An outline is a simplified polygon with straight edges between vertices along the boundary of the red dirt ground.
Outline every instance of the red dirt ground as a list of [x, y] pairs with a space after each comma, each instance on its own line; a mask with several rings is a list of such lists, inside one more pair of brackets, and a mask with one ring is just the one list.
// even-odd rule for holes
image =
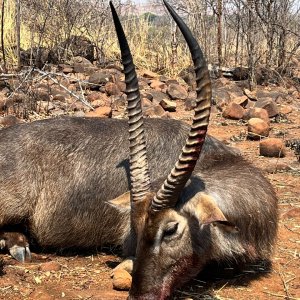
[[[215, 113], [212, 117], [209, 132], [213, 135], [242, 150], [243, 154], [256, 165], [264, 170], [271, 167], [284, 164], [292, 168], [287, 171], [266, 173], [276, 190], [280, 200], [280, 220], [277, 247], [272, 259], [272, 268], [268, 272], [268, 267], [262, 263], [255, 266], [248, 266], [241, 272], [233, 271], [231, 275], [219, 279], [217, 275], [207, 277], [203, 275], [195, 279], [181, 290], [176, 292], [175, 299], [282, 299], [291, 300], [300, 299], [300, 165], [291, 149], [287, 151], [287, 156], [281, 159], [267, 158], [258, 156], [258, 142], [246, 140], [241, 133], [246, 133], [246, 127], [238, 122], [225, 120]], [[113, 290], [110, 275], [111, 270], [121, 259], [111, 251], [106, 253], [102, 252], [72, 256], [61, 256], [53, 254], [33, 253], [33, 262], [24, 264], [17, 263], [7, 255], [0, 256], [4, 261], [4, 273], [0, 278], [0, 299], [36, 299], [43, 300], [66, 299], [126, 299], [128, 292]], [[285, 139], [300, 138], [300, 112], [295, 111], [288, 116], [291, 123], [272, 123], [272, 137], [281, 132], [285, 133]], [[48, 270], [41, 270], [47, 261], [52, 261], [56, 264]], [[190, 112], [183, 112], [180, 118], [188, 120], [190, 116]]]

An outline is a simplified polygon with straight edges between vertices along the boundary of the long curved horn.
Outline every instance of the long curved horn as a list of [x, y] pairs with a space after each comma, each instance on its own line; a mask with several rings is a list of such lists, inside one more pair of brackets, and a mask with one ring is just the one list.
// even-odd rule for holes
[[121, 51], [122, 61], [124, 68], [126, 87], [126, 91], [128, 103], [128, 114], [130, 150], [130, 168], [131, 190], [132, 201], [135, 202], [143, 199], [147, 192], [149, 192], [151, 184], [146, 150], [146, 144], [143, 123], [143, 117], [142, 113], [141, 100], [136, 72], [129, 46], [121, 24], [115, 9], [111, 1], [109, 1], [110, 5]]
[[194, 169], [201, 152], [202, 147], [204, 143], [205, 138], [209, 121], [211, 102], [211, 95], [212, 91], [210, 78], [206, 62], [198, 43], [187, 26], [170, 5], [164, 0], [162, 0], [181, 31], [189, 47], [194, 65], [196, 75], [197, 89], [197, 95], [195, 113], [189, 135], [186, 144], [183, 148], [178, 160], [160, 189], [156, 194], [152, 202], [151, 207], [152, 211], [157, 211], [166, 208], [175, 206], [182, 190], [190, 177]]

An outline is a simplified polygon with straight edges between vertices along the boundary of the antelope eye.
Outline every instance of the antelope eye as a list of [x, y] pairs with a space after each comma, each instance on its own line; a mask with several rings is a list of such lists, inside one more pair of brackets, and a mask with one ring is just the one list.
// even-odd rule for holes
[[174, 222], [167, 224], [166, 229], [165, 227], [163, 237], [169, 237], [173, 235], [177, 232], [178, 227], [178, 223], [177, 222]]

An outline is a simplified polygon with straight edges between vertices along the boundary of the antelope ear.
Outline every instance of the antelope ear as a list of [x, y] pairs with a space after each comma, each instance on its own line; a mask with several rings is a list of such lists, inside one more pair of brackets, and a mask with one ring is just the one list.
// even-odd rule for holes
[[196, 206], [196, 210], [195, 212], [197, 216], [198, 219], [200, 220], [201, 224], [213, 224], [213, 225], [223, 229], [224, 230], [230, 232], [235, 232], [239, 231], [237, 227], [226, 219], [226, 218], [214, 199], [210, 196], [206, 194], [202, 193], [199, 196]]
[[119, 196], [118, 197], [111, 200], [107, 201], [108, 204], [118, 209], [119, 210], [124, 211], [128, 211], [131, 209], [130, 202], [130, 191], [127, 192]]

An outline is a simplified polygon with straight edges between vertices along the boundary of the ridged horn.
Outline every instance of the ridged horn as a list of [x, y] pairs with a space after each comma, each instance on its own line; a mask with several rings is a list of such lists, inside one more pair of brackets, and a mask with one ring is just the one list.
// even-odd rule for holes
[[140, 94], [139, 89], [137, 76], [130, 49], [120, 21], [112, 2], [109, 2], [120, 47], [123, 67], [125, 76], [127, 100], [128, 102], [128, 113], [130, 152], [130, 168], [131, 190], [131, 198], [133, 202], [135, 202], [143, 199], [146, 194], [150, 191], [150, 179], [146, 148], [146, 143], [143, 124], [143, 119]]
[[183, 148], [178, 160], [160, 189], [156, 194], [152, 202], [151, 208], [154, 212], [165, 208], [174, 207], [177, 202], [181, 192], [193, 171], [200, 155], [207, 131], [210, 113], [212, 88], [206, 61], [198, 43], [187, 26], [170, 5], [164, 0], [164, 3], [172, 17], [181, 31], [189, 47], [194, 65], [196, 76], [197, 90], [196, 108], [195, 106], [193, 120], [186, 144]]

